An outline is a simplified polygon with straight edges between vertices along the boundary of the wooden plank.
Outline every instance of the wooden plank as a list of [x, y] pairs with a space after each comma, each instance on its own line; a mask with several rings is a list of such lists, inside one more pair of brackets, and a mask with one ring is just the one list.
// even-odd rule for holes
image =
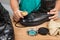
[[[15, 34], [15, 40], [60, 40], [60, 36], [58, 35], [59, 36], [55, 36], [45, 35], [45, 36], [37, 34], [36, 36], [30, 36], [27, 34], [27, 30], [31, 28], [36, 29], [36, 30], [41, 27], [48, 27], [48, 22], [46, 22], [40, 25], [32, 27], [25, 27], [19, 24], [17, 24], [21, 27], [16, 27], [15, 25], [15, 21], [14, 23], [12, 19], [12, 21], [13, 25]], [[57, 20], [57, 22], [60, 22], [60, 20]]]

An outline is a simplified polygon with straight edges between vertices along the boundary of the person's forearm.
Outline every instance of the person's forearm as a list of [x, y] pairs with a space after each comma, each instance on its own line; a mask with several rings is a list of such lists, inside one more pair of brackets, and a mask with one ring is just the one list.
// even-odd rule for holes
[[55, 9], [56, 8], [59, 12], [60, 10], [60, 0], [57, 0], [56, 3]]
[[10, 4], [13, 11], [19, 10], [19, 7], [18, 0], [10, 0]]

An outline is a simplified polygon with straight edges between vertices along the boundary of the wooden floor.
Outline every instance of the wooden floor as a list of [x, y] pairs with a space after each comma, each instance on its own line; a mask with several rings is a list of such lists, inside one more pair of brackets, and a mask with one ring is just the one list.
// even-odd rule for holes
[[[37, 34], [36, 36], [30, 36], [27, 34], [27, 30], [31, 28], [36, 29], [36, 30], [41, 27], [47, 27], [48, 25], [47, 26], [48, 22], [46, 22], [40, 25], [33, 27], [23, 27], [23, 26], [18, 24], [18, 26], [19, 26], [21, 27], [16, 27], [15, 24], [16, 23], [12, 21], [14, 29], [15, 35], [15, 40], [60, 40], [60, 36], [58, 35], [59, 36], [55, 36], [45, 35], [45, 36]], [[60, 21], [59, 20], [59, 22], [60, 22]]]

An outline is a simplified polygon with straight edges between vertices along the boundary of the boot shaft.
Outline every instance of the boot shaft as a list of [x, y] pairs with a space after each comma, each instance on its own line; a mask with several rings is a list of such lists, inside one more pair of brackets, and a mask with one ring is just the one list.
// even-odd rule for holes
[[0, 22], [6, 21], [10, 19], [7, 18], [10, 18], [8, 17], [9, 13], [3, 6], [0, 2]]
[[55, 8], [56, 0], [41, 0], [41, 4], [40, 11], [43, 12], [48, 12], [52, 9]]
[[1, 3], [0, 4], [0, 22], [4, 20], [3, 13], [2, 15], [3, 11], [3, 7]]

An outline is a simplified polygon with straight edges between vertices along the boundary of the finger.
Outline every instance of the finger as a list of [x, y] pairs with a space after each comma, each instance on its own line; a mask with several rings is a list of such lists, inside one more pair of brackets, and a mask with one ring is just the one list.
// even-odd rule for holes
[[55, 15], [50, 17], [48, 18], [50, 19], [55, 18], [59, 16]]
[[14, 16], [16, 19], [20, 18], [18, 14], [19, 13], [14, 13]]
[[57, 14], [59, 12], [51, 12], [48, 14]]
[[17, 21], [21, 18], [19, 16], [19, 18], [14, 15], [13, 16], [14, 20]]
[[18, 22], [20, 19], [13, 18], [15, 22]]
[[13, 19], [16, 23], [17, 19], [16, 21], [16, 17], [13, 16]]
[[13, 15], [13, 21], [17, 22], [16, 21], [16, 19]]
[[21, 18], [25, 18], [22, 16], [22, 12], [20, 12], [18, 13]]
[[49, 12], [46, 14], [57, 14], [59, 12]]
[[54, 20], [54, 21], [58, 19], [58, 17], [52, 19]]
[[51, 12], [48, 14], [56, 14], [56, 12]]
[[51, 9], [53, 10], [50, 10], [50, 12], [54, 12], [58, 10], [55, 9]]

